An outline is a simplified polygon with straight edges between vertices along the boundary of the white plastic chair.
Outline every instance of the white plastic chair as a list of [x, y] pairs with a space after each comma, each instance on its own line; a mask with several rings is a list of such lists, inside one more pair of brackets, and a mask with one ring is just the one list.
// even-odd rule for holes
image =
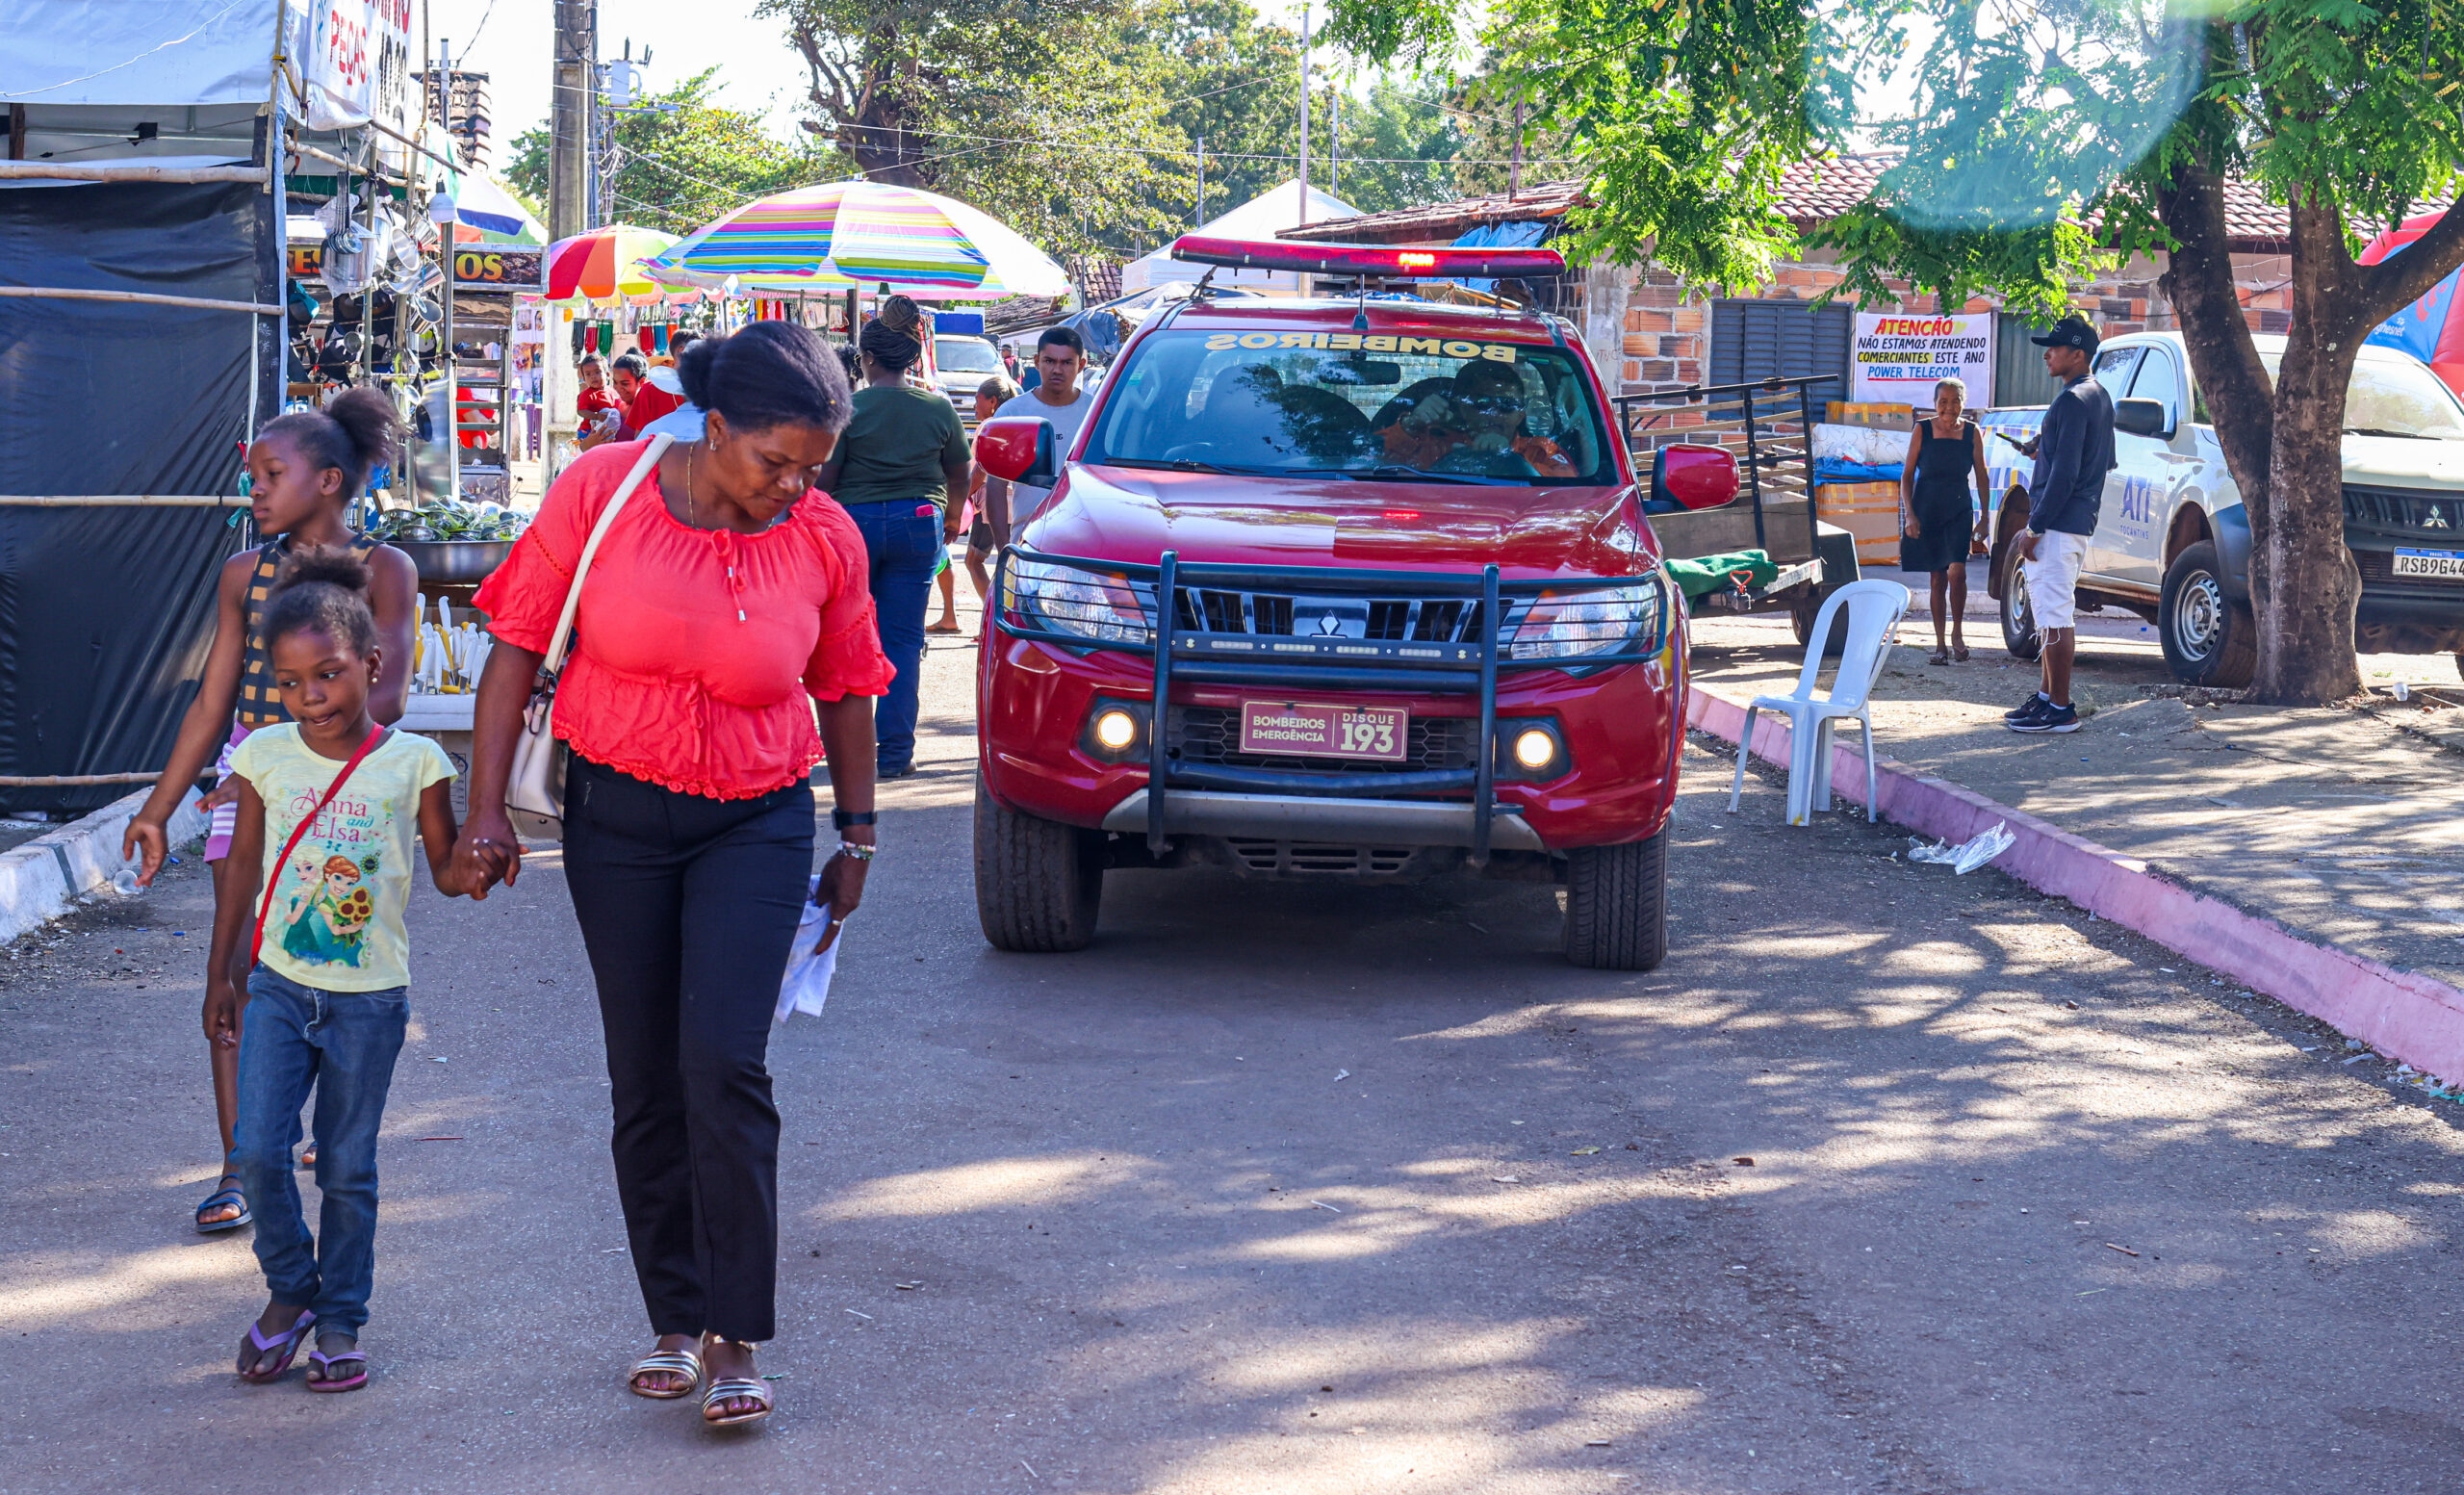
[[[1824, 601], [1811, 630], [1803, 668], [1794, 691], [1786, 697], [1758, 696], [1748, 706], [1729, 811], [1739, 808], [1757, 713], [1765, 708], [1787, 715], [1791, 728], [1786, 813], [1788, 825], [1809, 825], [1815, 806], [1828, 807], [1832, 795], [1833, 730], [1835, 721], [1855, 718], [1862, 728], [1869, 823], [1877, 818], [1877, 778], [1868, 706], [1870, 693], [1886, 664], [1890, 638], [1912, 600], [1909, 589], [1896, 581], [1864, 579], [1837, 590]], [[1834, 619], [1844, 604], [1847, 610], [1845, 645], [1829, 696], [1815, 698], [1817, 677]]]

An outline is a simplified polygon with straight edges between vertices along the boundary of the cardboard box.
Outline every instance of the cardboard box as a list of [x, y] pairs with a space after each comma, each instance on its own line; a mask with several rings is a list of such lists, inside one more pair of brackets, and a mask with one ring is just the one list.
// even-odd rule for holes
[[1855, 425], [1906, 431], [1913, 425], [1913, 405], [1906, 403], [1878, 402], [1831, 401], [1826, 405], [1826, 424]]
[[1847, 530], [1854, 536], [1860, 565], [1881, 565], [1896, 570], [1899, 554], [1899, 484], [1887, 481], [1816, 484], [1814, 491], [1816, 517]]

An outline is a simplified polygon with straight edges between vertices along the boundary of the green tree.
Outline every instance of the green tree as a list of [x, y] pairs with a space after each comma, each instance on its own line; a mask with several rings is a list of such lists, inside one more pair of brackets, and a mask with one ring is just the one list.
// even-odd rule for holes
[[[2359, 580], [2342, 538], [2341, 454], [2346, 389], [2357, 347], [2374, 327], [2464, 261], [2464, 214], [2453, 214], [2396, 258], [2366, 268], [2354, 256], [2367, 228], [2455, 194], [2464, 155], [2464, 32], [2447, 0], [2216, 0], [2169, 9], [2160, 0], [2075, 0], [2046, 8], [2004, 0], [1711, 0], [1689, 6], [1605, 7], [1585, 0], [1499, 0], [1480, 39], [1501, 52], [1500, 82], [1532, 103], [1584, 158], [1591, 206], [1578, 217], [1579, 250], [1631, 264], [1650, 257], [1695, 280], [1750, 286], [1803, 246], [1774, 208], [1781, 174], [1801, 159], [1882, 142], [1903, 152], [1866, 200], [1822, 234], [1864, 296], [1898, 277], [1955, 300], [1995, 290], [2018, 309], [2053, 310], [2071, 282], [2119, 251], [2167, 250], [2165, 283], [2252, 526], [2258, 699], [2288, 704], [2330, 703], [2360, 688], [2351, 644]], [[2234, 174], [2253, 179], [2291, 208], [2291, 317], [2282, 362], [2271, 381], [2233, 287], [2221, 189]], [[1335, 38], [1363, 57], [1444, 65], [1457, 54], [1454, 8], [1438, 0], [1333, 0]]]
[[[715, 66], [642, 101], [647, 107], [619, 115], [609, 131], [615, 164], [603, 204], [609, 220], [630, 222], [680, 235], [698, 229], [752, 198], [845, 173], [844, 160], [825, 146], [784, 142], [769, 133], [758, 116], [714, 103], [718, 86]], [[516, 137], [504, 176], [520, 193], [543, 201], [548, 192], [551, 135], [543, 124]]]
[[757, 13], [778, 17], [808, 67], [813, 117], [805, 128], [831, 142], [870, 178], [942, 192], [969, 201], [1063, 255], [1115, 245], [1161, 226], [1150, 193], [1158, 170], [1149, 150], [1168, 151], [1180, 142], [1159, 117], [1160, 92], [1118, 42], [1129, 0], [1042, 0], [1033, 7], [985, 0], [764, 0]]

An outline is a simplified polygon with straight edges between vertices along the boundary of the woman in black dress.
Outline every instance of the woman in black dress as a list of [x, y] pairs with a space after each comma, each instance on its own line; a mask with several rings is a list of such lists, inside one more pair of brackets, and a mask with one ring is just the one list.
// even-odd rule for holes
[[1972, 470], [1977, 495], [1990, 491], [1980, 427], [1964, 416], [1964, 383], [1954, 377], [1937, 383], [1933, 414], [1916, 422], [1900, 481], [1903, 570], [1928, 572], [1931, 579], [1931, 608], [1938, 647], [1928, 662], [1939, 665], [1969, 658], [1962, 628], [1967, 589], [1965, 568], [1974, 523], [1968, 480]]

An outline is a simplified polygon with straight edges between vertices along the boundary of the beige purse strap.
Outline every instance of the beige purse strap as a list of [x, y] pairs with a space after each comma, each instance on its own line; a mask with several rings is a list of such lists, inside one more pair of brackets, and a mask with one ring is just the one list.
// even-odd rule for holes
[[558, 674], [565, 659], [584, 580], [594, 556], [625, 505], [675, 439], [669, 434], [652, 436], [646, 449], [599, 517], [580, 554], [542, 668], [552, 678]]

